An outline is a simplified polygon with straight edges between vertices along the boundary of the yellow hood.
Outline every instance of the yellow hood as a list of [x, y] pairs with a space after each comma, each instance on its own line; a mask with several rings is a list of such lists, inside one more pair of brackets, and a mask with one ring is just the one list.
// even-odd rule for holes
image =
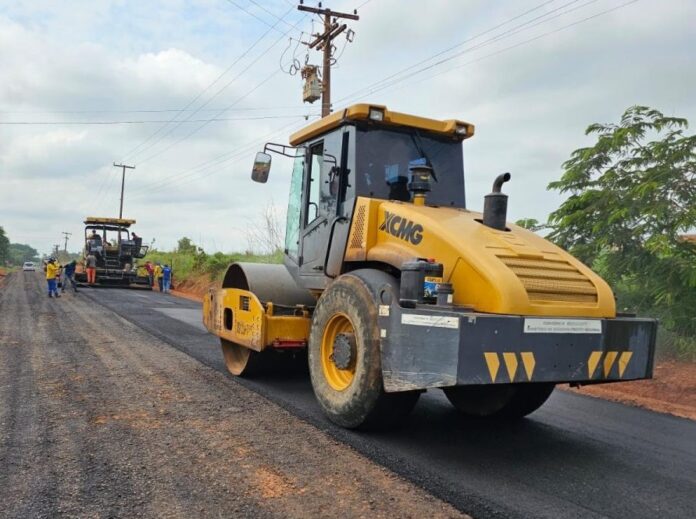
[[346, 261], [377, 261], [399, 268], [403, 262], [417, 258], [431, 258], [444, 265], [443, 281], [454, 285], [454, 304], [471, 307], [476, 311], [501, 314], [588, 317], [615, 317], [614, 295], [606, 282], [565, 251], [530, 231], [509, 223], [507, 232], [493, 229], [479, 223], [482, 214], [456, 208], [417, 206], [410, 203], [361, 198], [357, 201], [346, 251]]

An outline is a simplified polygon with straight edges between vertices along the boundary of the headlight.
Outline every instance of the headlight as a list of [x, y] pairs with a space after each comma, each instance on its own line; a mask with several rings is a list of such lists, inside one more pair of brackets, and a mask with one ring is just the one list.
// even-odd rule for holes
[[382, 122], [384, 119], [384, 111], [380, 109], [376, 108], [371, 108], [370, 107], [368, 116], [370, 120]]

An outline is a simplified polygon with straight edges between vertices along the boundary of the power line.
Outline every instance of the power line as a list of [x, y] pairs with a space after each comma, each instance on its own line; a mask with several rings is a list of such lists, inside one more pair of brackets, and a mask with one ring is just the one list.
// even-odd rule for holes
[[258, 146], [260, 142], [264, 142], [268, 139], [284, 131], [293, 126], [299, 126], [298, 121], [294, 121], [262, 136], [248, 141], [237, 149], [201, 163], [195, 166], [182, 171], [176, 174], [157, 181], [152, 182], [136, 190], [137, 195], [131, 198], [138, 198], [147, 195], [150, 190], [160, 187], [169, 187], [180, 184], [203, 178], [215, 172], [204, 173], [211, 168], [219, 166], [235, 158], [245, 154], [250, 150]]
[[[25, 111], [6, 111], [0, 110], [0, 114], [46, 115], [55, 114], [91, 114], [122, 113], [164, 113], [194, 111], [194, 109], [107, 109], [103, 110], [61, 110], [33, 111], [29, 110]], [[231, 110], [236, 112], [251, 111], [272, 111], [292, 109], [298, 109], [297, 104], [292, 106], [248, 107], [235, 108]], [[219, 111], [223, 108], [204, 108], [196, 111], [207, 112], [212, 112]]]
[[[272, 29], [278, 32], [282, 31], [276, 27], [277, 23], [272, 25], [262, 18], [251, 11], [240, 5], [233, 0], [227, 0], [228, 2], [261, 22]], [[281, 21], [286, 24], [291, 25], [289, 23], [277, 16], [273, 13], [267, 9], [261, 6], [252, 0], [250, 0], [251, 2], [259, 7], [267, 13], [274, 17], [277, 21]]]
[[[426, 63], [455, 49], [475, 40], [525, 16], [544, 7], [544, 6], [554, 2], [556, 0], [547, 0], [494, 26], [465, 39], [462, 41], [398, 71], [354, 92], [354, 93], [342, 98], [337, 102], [342, 102], [350, 97], [354, 97], [368, 90], [419, 66]], [[571, 1], [541, 16], [542, 17], [552, 13], [557, 10], [580, 0], [571, 0]], [[536, 18], [517, 26], [522, 26], [536, 19]], [[504, 31], [501, 35], [506, 33]]]
[[[166, 151], [180, 142], [186, 139], [199, 130], [203, 127], [211, 122], [211, 120], [206, 120], [205, 122], [188, 134], [165, 148], [154, 154], [139, 162], [141, 164], [145, 162]], [[219, 111], [219, 115], [231, 109], [235, 105], [249, 95], [267, 81], [273, 74], [262, 82], [254, 87], [253, 89], [243, 96], [239, 98], [232, 104]], [[242, 74], [252, 66], [272, 48], [278, 43], [276, 42], [269, 47], [261, 54], [246, 68], [237, 77]], [[219, 93], [232, 83], [230, 82], [209, 99], [207, 102], [200, 106], [193, 112], [194, 114], [199, 111], [207, 104], [219, 94]], [[301, 23], [307, 18], [304, 15], [300, 20], [291, 27], [291, 29], [282, 34], [284, 38], [289, 32], [293, 30]], [[294, 4], [293, 7], [286, 12], [285, 16], [294, 10]], [[262, 36], [254, 45], [263, 38]], [[191, 103], [190, 103], [184, 108], [188, 108]], [[141, 149], [139, 153], [145, 150]], [[264, 35], [268, 34], [268, 30]], [[201, 93], [197, 98], [203, 94]], [[247, 52], [252, 49], [250, 48]]]
[[[283, 34], [269, 46], [244, 69], [223, 88], [224, 89], [257, 63], [259, 59], [265, 55], [301, 23], [302, 23], [307, 16], [304, 16], [287, 31]], [[183, 137], [175, 141], [159, 151], [154, 153], [139, 161], [140, 165], [163, 153], [191, 136], [210, 123], [210, 119], [197, 127]], [[228, 106], [222, 109], [218, 115], [221, 115], [247, 97], [263, 85], [281, 70], [276, 69], [274, 72]], [[220, 91], [201, 106], [204, 106], [222, 91]]]
[[189, 170], [185, 170], [173, 176], [151, 184], [139, 192], [137, 196], [141, 198], [150, 194], [159, 192], [166, 189], [184, 184], [207, 177], [215, 172], [217, 168], [233, 159], [240, 157], [257, 147], [259, 143], [279, 133], [289, 126], [298, 123], [292, 123], [252, 141], [248, 142], [234, 151], [225, 154], [215, 159], [210, 160], [195, 168]]
[[111, 185], [112, 179], [112, 174], [113, 170], [108, 170], [94, 196], [92, 208], [96, 208], [99, 204]]
[[[125, 120], [121, 121], [22, 121], [8, 122], [0, 121], [0, 125], [121, 125], [175, 122], [177, 120]], [[291, 118], [304, 116], [305, 114], [289, 114], [287, 115], [261, 116], [255, 117], [210, 118], [206, 119], [192, 119], [179, 122], [183, 123], [213, 122], [232, 121], [242, 121], [270, 119]], [[306, 114], [308, 116], [313, 114]]]
[[[270, 33], [271, 29], [265, 32], [249, 47], [233, 61], [234, 62], [212, 82], [188, 103], [184, 108], [185, 111], [195, 103], [211, 88], [223, 77], [239, 62], [246, 56]], [[149, 142], [168, 126], [168, 122], [158, 129], [134, 148], [129, 151], [124, 157], [134, 157], [143, 151], [141, 147]], [[159, 138], [146, 149], [150, 148], [155, 144], [171, 133], [171, 130]], [[213, 97], [214, 98], [232, 83], [228, 83], [223, 89], [218, 91]], [[205, 104], [192, 112], [191, 117], [206, 105]], [[291, 8], [283, 15], [286, 16], [294, 10]], [[213, 99], [211, 98], [208, 102]]]
[[[162, 154], [190, 137], [209, 124], [213, 119], [204, 120], [204, 121], [201, 125], [195, 128], [187, 134], [171, 143], [164, 148], [146, 157], [138, 162], [141, 165]], [[250, 90], [230, 105], [232, 106], [250, 95], [259, 88], [265, 84], [273, 77], [278, 74], [281, 70], [274, 70], [271, 74], [257, 84]], [[226, 108], [221, 111], [226, 111]]]
[[[253, 66], [293, 29], [290, 29], [268, 47], [252, 61], [240, 72], [221, 88], [211, 97], [198, 108], [203, 108], [219, 95]], [[138, 152], [140, 154], [151, 148], [181, 126], [181, 122], [177, 124], [159, 138], [154, 143]], [[148, 160], [158, 155], [171, 148], [171, 145], [145, 158], [141, 163]], [[217, 115], [221, 115], [240, 101], [247, 96], [244, 96], [231, 105], [221, 110]], [[175, 142], [181, 142], [200, 129], [199, 127], [182, 139]], [[187, 117], [190, 118], [196, 113], [195, 111]], [[301, 20], [295, 24], [295, 27], [303, 21]], [[201, 128], [207, 124], [208, 123], [204, 123]]]
[[[202, 170], [212, 166], [221, 164], [238, 154], [241, 148], [247, 148], [252, 145], [256, 146], [259, 142], [271, 137], [291, 126], [296, 125], [298, 121], [294, 121], [259, 137], [254, 139], [244, 144], [239, 148], [233, 151], [225, 153], [212, 159], [207, 160], [195, 166], [186, 169], [174, 175], [164, 178], [168, 182], [175, 180], [179, 180], [197, 172], [197, 170]], [[136, 193], [162, 184], [162, 181], [154, 181], [135, 190]]]
[[[638, 2], [638, 0], [632, 0], [611, 8], [601, 11], [592, 15], [528, 39], [509, 46], [478, 58], [441, 71], [435, 74], [419, 80], [414, 83], [419, 83], [427, 80], [431, 80], [436, 77], [452, 70], [476, 63], [538, 40], [543, 38], [604, 15]], [[386, 85], [380, 86], [369, 92], [371, 94], [383, 90], [423, 72], [425, 69], [417, 71], [410, 75]], [[592, 0], [582, 6], [592, 3], [597, 0]], [[567, 11], [561, 14], [566, 14], [571, 11]], [[433, 67], [426, 67], [428, 69]]]
[[250, 2], [258, 7], [276, 19], [281, 21], [287, 25], [287, 26], [291, 26], [290, 23], [282, 19], [259, 3], [254, 0], [249, 0]]
[[[491, 54], [470, 62], [468, 62], [459, 66], [464, 66], [501, 53], [511, 49], [531, 42], [549, 35], [579, 24], [616, 10], [638, 1], [639, 0], [632, 0], [614, 8], [606, 10], [580, 20], [571, 23], [543, 34], [516, 44]], [[234, 157], [230, 157], [221, 162], [224, 162]], [[566, 11], [561, 14], [566, 14], [571, 11]], [[447, 71], [443, 71], [438, 74], [446, 72]], [[197, 176], [197, 178], [202, 178], [201, 176]], [[213, 165], [220, 165], [217, 163]]]

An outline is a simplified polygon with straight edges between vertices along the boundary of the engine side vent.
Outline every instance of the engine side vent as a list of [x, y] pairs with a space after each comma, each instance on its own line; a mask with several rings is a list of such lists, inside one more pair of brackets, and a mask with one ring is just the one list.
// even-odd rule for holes
[[521, 281], [531, 302], [558, 302], [592, 304], [598, 301], [597, 290], [593, 283], [575, 267], [565, 260], [553, 260], [542, 258], [533, 259], [521, 257], [498, 256], [505, 265], [512, 270]]
[[360, 205], [357, 209], [356, 215], [353, 224], [354, 232], [349, 245], [350, 249], [361, 249], [363, 245], [364, 232], [366, 215], [366, 205]]

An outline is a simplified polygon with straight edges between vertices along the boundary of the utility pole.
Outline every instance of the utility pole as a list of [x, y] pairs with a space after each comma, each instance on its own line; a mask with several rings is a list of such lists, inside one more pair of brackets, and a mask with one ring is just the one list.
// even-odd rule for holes
[[67, 245], [69, 237], [73, 233], [66, 232], [62, 232], [62, 233], [64, 236], [64, 252], [68, 253], [67, 252]]
[[124, 193], [125, 177], [125, 173], [126, 169], [135, 169], [135, 166], [128, 166], [124, 164], [119, 164], [113, 163], [113, 166], [122, 168], [122, 175], [121, 194], [120, 203], [119, 218], [122, 218], [123, 208]]
[[324, 17], [324, 32], [320, 34], [315, 34], [315, 39], [310, 42], [303, 42], [311, 49], [323, 51], [322, 84], [322, 117], [329, 115], [331, 111], [331, 62], [332, 40], [348, 28], [346, 24], [340, 24], [336, 21], [340, 18], [355, 20], [360, 20], [355, 9], [353, 14], [334, 11], [328, 8], [322, 8], [321, 1], [318, 8], [310, 7], [303, 5], [303, 0], [301, 0], [297, 10], [317, 14]]

